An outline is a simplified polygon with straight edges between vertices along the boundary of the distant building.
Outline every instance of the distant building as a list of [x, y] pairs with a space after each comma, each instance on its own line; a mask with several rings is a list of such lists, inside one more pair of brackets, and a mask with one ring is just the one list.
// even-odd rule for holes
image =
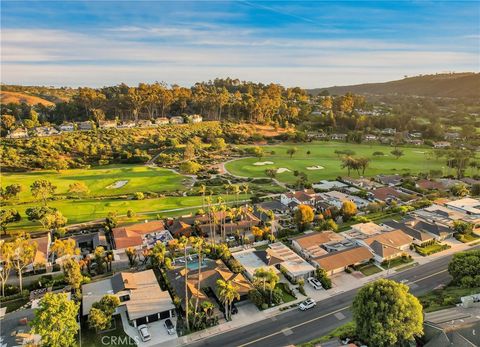
[[365, 140], [366, 141], [375, 141], [379, 138], [375, 135], [371, 134], [367, 134], [367, 136], [366, 134], [364, 138]]
[[142, 119], [137, 121], [137, 125], [140, 127], [151, 127], [153, 125], [151, 121], [150, 120], [146, 120]]
[[173, 124], [183, 124], [184, 122], [184, 121], [183, 117], [179, 116], [175, 116], [170, 118], [170, 123]]
[[35, 127], [34, 130], [36, 135], [40, 137], [45, 137], [59, 134], [59, 131], [52, 127], [43, 126], [41, 127]]
[[189, 121], [192, 123], [199, 123], [203, 121], [203, 117], [200, 115], [196, 114], [189, 116]]
[[133, 121], [126, 121], [122, 122], [119, 126], [118, 124], [118, 128], [132, 128], [136, 127], [136, 123]]
[[10, 132], [7, 136], [7, 138], [17, 139], [18, 138], [26, 138], [28, 137], [28, 133], [27, 129], [23, 128], [18, 128], [11, 131]]
[[78, 123], [78, 129], [81, 130], [85, 131], [87, 130], [91, 130], [93, 129], [93, 125], [91, 121], [85, 121]]
[[168, 118], [164, 117], [159, 117], [161, 118], [156, 118], [155, 120], [155, 124], [158, 125], [168, 125], [170, 122]]
[[439, 141], [437, 142], [433, 142], [433, 147], [438, 149], [439, 148], [446, 148], [451, 147], [451, 143], [447, 141]]
[[75, 124], [71, 122], [64, 122], [66, 123], [62, 123], [59, 127], [59, 130], [62, 132], [71, 132], [75, 130]]
[[347, 136], [347, 134], [339, 133], [337, 134], [331, 134], [330, 139], [331, 137], [331, 140], [343, 141], [346, 140]]
[[108, 128], [116, 128], [117, 126], [117, 122], [114, 120], [101, 120], [103, 121], [99, 121], [99, 128], [105, 129]]
[[385, 135], [395, 135], [396, 133], [396, 129], [394, 128], [386, 128], [381, 130], [381, 133]]
[[394, 175], [378, 175], [376, 176], [376, 180], [382, 184], [390, 186], [395, 186], [400, 185], [403, 181], [403, 179], [401, 175], [396, 174]]
[[457, 132], [446, 132], [444, 135], [444, 139], [448, 141], [455, 140], [459, 140], [461, 137], [459, 133]]

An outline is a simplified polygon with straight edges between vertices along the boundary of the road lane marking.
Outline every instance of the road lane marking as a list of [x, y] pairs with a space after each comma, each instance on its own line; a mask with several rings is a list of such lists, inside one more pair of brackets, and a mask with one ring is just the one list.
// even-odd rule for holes
[[[317, 320], [322, 319], [328, 316], [333, 315], [346, 309], [350, 308], [350, 305], [349, 305], [326, 314], [311, 319], [293, 326], [286, 329], [292, 330], [298, 327], [308, 324]], [[244, 347], [269, 338], [279, 334], [283, 334], [283, 330], [281, 330], [276, 332], [251, 341], [241, 345], [238, 346], [240, 347]], [[445, 269], [416, 280], [409, 283], [416, 283], [429, 278], [433, 277], [437, 275], [448, 271], [449, 270]]]

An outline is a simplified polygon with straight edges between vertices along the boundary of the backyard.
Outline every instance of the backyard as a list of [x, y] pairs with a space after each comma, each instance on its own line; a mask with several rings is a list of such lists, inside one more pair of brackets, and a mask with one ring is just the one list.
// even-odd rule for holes
[[[413, 173], [425, 171], [428, 163], [428, 169], [448, 170], [443, 159], [439, 160], [427, 155], [433, 149], [420, 147], [400, 147], [405, 155], [397, 159], [390, 153], [394, 148], [389, 146], [333, 142], [313, 142], [304, 144], [287, 144], [267, 146], [262, 146], [264, 154], [263, 158], [243, 158], [226, 163], [226, 169], [232, 174], [247, 177], [266, 177], [265, 169], [277, 169], [276, 178], [283, 182], [290, 183], [297, 181], [294, 175], [295, 170], [306, 173], [310, 181], [314, 182], [324, 179], [334, 179], [335, 177], [348, 175], [346, 169], [341, 169], [339, 156], [333, 152], [337, 150], [353, 150], [356, 156], [362, 156], [370, 158], [370, 164], [365, 172], [365, 176], [373, 176], [379, 174], [401, 174], [409, 172]], [[298, 150], [291, 156], [286, 151], [294, 147]], [[373, 156], [374, 152], [380, 152], [384, 154]], [[357, 172], [351, 172], [351, 176], [357, 176]]]

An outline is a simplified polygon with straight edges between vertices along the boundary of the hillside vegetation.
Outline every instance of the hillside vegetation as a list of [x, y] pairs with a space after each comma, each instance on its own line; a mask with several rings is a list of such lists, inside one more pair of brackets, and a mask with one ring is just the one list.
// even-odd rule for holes
[[33, 106], [40, 104], [44, 106], [51, 106], [56, 105], [52, 102], [39, 97], [18, 92], [2, 91], [0, 93], [0, 102], [4, 104], [14, 103], [15, 104], [19, 104], [23, 103], [28, 105]]
[[321, 88], [309, 90], [309, 92], [315, 95], [326, 89], [330, 94], [337, 95], [343, 94], [350, 92], [360, 94], [370, 94], [385, 95], [389, 94], [412, 95], [434, 97], [473, 98], [480, 98], [480, 74], [476, 73], [454, 73], [450, 74], [445, 74], [425, 75], [405, 78], [401, 80], [393, 81], [382, 83], [373, 83], [345, 86], [337, 86], [326, 88]]

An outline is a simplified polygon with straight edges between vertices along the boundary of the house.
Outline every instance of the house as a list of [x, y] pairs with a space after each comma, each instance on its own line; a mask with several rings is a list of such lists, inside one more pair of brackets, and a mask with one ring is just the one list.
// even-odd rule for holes
[[345, 141], [347, 137], [347, 134], [342, 133], [338, 133], [336, 134], [331, 134], [330, 139], [333, 140], [341, 141]]
[[57, 135], [59, 134], [59, 131], [52, 127], [44, 126], [40, 127], [35, 127], [34, 129], [36, 136], [43, 137]]
[[396, 129], [394, 128], [386, 128], [381, 130], [381, 134], [388, 135], [395, 135], [396, 133]]
[[86, 255], [92, 253], [98, 246], [102, 246], [106, 250], [110, 249], [110, 245], [107, 239], [104, 231], [98, 231], [98, 232], [75, 234], [70, 235], [61, 239], [73, 239], [75, 242], [75, 247], [81, 249], [81, 254]]
[[161, 118], [156, 118], [155, 120], [155, 124], [158, 125], [168, 125], [170, 122], [168, 118], [166, 117], [159, 117]]
[[354, 202], [357, 208], [361, 209], [367, 207], [370, 202], [364, 199], [357, 196], [345, 194], [337, 191], [329, 191], [331, 192], [321, 193], [321, 195], [325, 202], [337, 208], [341, 208], [344, 201], [350, 201]]
[[203, 121], [203, 117], [201, 115], [195, 114], [190, 116], [189, 117], [189, 122], [194, 123], [199, 123]]
[[174, 116], [170, 118], [170, 124], [183, 124], [184, 122], [184, 121], [183, 117], [179, 116]]
[[281, 203], [287, 206], [292, 203], [292, 202], [297, 204], [298, 205], [303, 204], [308, 205], [314, 207], [317, 199], [316, 196], [315, 192], [311, 189], [304, 189], [306, 190], [298, 191], [294, 192], [282, 193], [280, 199]]
[[447, 148], [451, 146], [451, 143], [447, 141], [439, 141], [437, 142], [433, 142], [433, 147], [437, 149], [440, 148]]
[[404, 254], [412, 242], [412, 238], [401, 230], [393, 230], [362, 239], [358, 239], [357, 242], [360, 246], [364, 246], [369, 248], [374, 253], [374, 257], [377, 262], [380, 263], [386, 260], [396, 258]]
[[152, 221], [150, 222], [140, 223], [127, 226], [114, 228], [112, 232], [113, 245], [115, 250], [122, 250], [132, 247], [138, 250], [145, 248], [149, 248], [153, 247], [155, 243], [159, 241], [165, 243], [173, 239], [170, 233], [166, 229], [163, 221]]
[[117, 127], [117, 123], [116, 120], [100, 120], [99, 123], [99, 128], [105, 129], [108, 128], [115, 128]]
[[395, 174], [393, 175], [377, 175], [376, 178], [377, 181], [384, 185], [391, 186], [396, 186], [401, 184], [403, 180], [401, 175]]
[[415, 185], [416, 187], [423, 190], [437, 190], [442, 191], [440, 190], [445, 190], [445, 186], [440, 182], [435, 180], [421, 179], [417, 181], [416, 180]]
[[409, 220], [398, 221], [394, 220], [390, 220], [388, 221], [384, 221], [381, 225], [389, 230], [402, 230], [406, 234], [413, 238], [413, 243], [417, 245], [421, 246], [434, 240], [435, 240], [435, 235], [425, 231], [420, 228], [419, 229], [419, 225], [415, 225], [409, 224]]
[[305, 279], [311, 276], [315, 270], [315, 268], [307, 262], [300, 256], [284, 244], [280, 242], [276, 242], [269, 245], [266, 251], [269, 257], [276, 259], [280, 261], [275, 265], [280, 269], [283, 270], [286, 274], [296, 280], [301, 278]]
[[232, 256], [242, 265], [245, 270], [244, 273], [247, 278], [251, 281], [253, 281], [255, 271], [260, 268], [269, 269], [278, 274], [280, 273], [278, 269], [274, 266], [282, 262], [281, 260], [271, 256], [266, 250], [257, 250], [253, 248], [248, 249], [232, 253]]
[[445, 206], [459, 212], [476, 217], [480, 217], [480, 200], [471, 198], [464, 198], [458, 200], [452, 201], [445, 203]]
[[423, 145], [424, 143], [424, 141], [420, 139], [406, 139], [405, 142], [412, 145], [419, 146]]
[[348, 267], [358, 265], [369, 262], [373, 257], [373, 255], [369, 249], [365, 247], [357, 246], [359, 247], [354, 247], [340, 251], [331, 253], [315, 258], [311, 259], [311, 263], [315, 266], [324, 269], [328, 275], [332, 275], [344, 271]]
[[368, 142], [369, 141], [375, 141], [379, 138], [375, 135], [371, 134], [367, 134], [364, 136], [364, 140]]
[[118, 124], [118, 128], [132, 128], [136, 127], [136, 123], [133, 121], [126, 121], [122, 122], [119, 126]]
[[361, 177], [360, 178], [344, 177], [343, 176], [342, 181], [346, 183], [361, 189], [369, 190], [373, 190], [373, 189], [382, 187], [383, 186], [379, 183], [369, 179]]
[[27, 138], [28, 136], [28, 132], [26, 128], [16, 128], [18, 129], [11, 130], [7, 136], [5, 137], [13, 139], [22, 138]]
[[330, 231], [324, 231], [322, 232], [312, 232], [303, 234], [292, 239], [292, 247], [307, 260], [321, 256], [328, 253], [326, 249], [321, 246], [329, 243], [341, 241], [345, 239], [341, 234]]
[[103, 296], [108, 294], [117, 296], [120, 301], [120, 306], [116, 309], [116, 314], [120, 313], [121, 308], [125, 308], [127, 320], [135, 327], [139, 325], [169, 318], [175, 316], [175, 307], [168, 292], [162, 291], [153, 270], [144, 271], [132, 273], [124, 272], [116, 273], [113, 277], [106, 279], [82, 285], [82, 315], [87, 317], [94, 303], [100, 301]]
[[137, 126], [140, 127], [151, 127], [153, 125], [151, 121], [152, 120], [146, 119], [141, 119], [137, 121]]
[[444, 140], [449, 141], [456, 140], [460, 140], [461, 138], [460, 134], [457, 132], [447, 132], [445, 133], [444, 134]]
[[[172, 265], [172, 269], [166, 272], [168, 278], [173, 288], [174, 294], [180, 298], [182, 307], [185, 308], [186, 299], [185, 288], [185, 270], [187, 271], [187, 285], [188, 299], [193, 302], [198, 298], [200, 304], [205, 301], [208, 301], [215, 305], [214, 315], [219, 318], [223, 317], [220, 309], [223, 305], [218, 291], [217, 280], [231, 281], [232, 285], [236, 287], [237, 291], [240, 296], [239, 300], [234, 299], [234, 302], [247, 300], [249, 291], [253, 289], [252, 284], [247, 280], [243, 274], [235, 274], [220, 260], [214, 260], [207, 258], [204, 259], [201, 269], [201, 274], [199, 274], [198, 267], [198, 260], [194, 255], [187, 260], [189, 266], [185, 267], [184, 259], [180, 258], [175, 259]], [[199, 275], [201, 275], [201, 283], [200, 290], [198, 289]]]
[[[474, 224], [474, 228], [474, 229], [478, 228], [475, 225], [480, 225], [480, 217], [474, 215], [470, 215], [460, 211], [444, 206], [437, 204], [433, 204], [425, 208], [413, 211], [411, 214], [416, 217], [429, 222], [434, 222], [439, 223], [449, 227], [452, 227], [455, 221], [459, 220]], [[449, 202], [450, 201], [446, 201], [445, 204]]]
[[41, 237], [28, 239], [31, 244], [36, 244], [36, 250], [33, 262], [27, 266], [25, 272], [29, 272], [34, 270], [34, 268], [46, 266], [45, 267], [48, 273], [51, 269], [50, 252], [50, 246], [52, 242], [50, 233], [45, 234], [47, 235]]
[[422, 137], [422, 133], [420, 132], [412, 132], [408, 134], [408, 137], [412, 139], [421, 139]]
[[277, 200], [273, 200], [271, 201], [266, 201], [255, 205], [255, 209], [254, 211], [256, 216], [263, 220], [259, 215], [264, 214], [262, 210], [268, 211], [272, 211], [274, 214], [278, 215], [282, 215], [288, 212], [288, 207], [284, 204]]
[[371, 236], [380, 234], [385, 231], [385, 228], [380, 225], [376, 224], [372, 222], [367, 222], [365, 223], [361, 223], [355, 224], [351, 226], [349, 231], [345, 232], [346, 237], [350, 239], [362, 239], [367, 238]]
[[322, 180], [320, 182], [312, 185], [313, 188], [318, 190], [327, 191], [335, 189], [339, 189], [347, 187], [348, 185], [344, 183], [338, 181], [334, 181]]
[[64, 122], [59, 126], [59, 130], [62, 132], [71, 132], [75, 130], [75, 124], [71, 122]]
[[93, 128], [93, 123], [90, 121], [85, 121], [78, 123], [78, 129], [83, 131], [92, 130]]
[[370, 192], [371, 196], [376, 200], [385, 202], [389, 204], [394, 201], [401, 201], [410, 200], [409, 198], [410, 196], [395, 188], [391, 186], [387, 186], [389, 187], [382, 187], [375, 189]]

